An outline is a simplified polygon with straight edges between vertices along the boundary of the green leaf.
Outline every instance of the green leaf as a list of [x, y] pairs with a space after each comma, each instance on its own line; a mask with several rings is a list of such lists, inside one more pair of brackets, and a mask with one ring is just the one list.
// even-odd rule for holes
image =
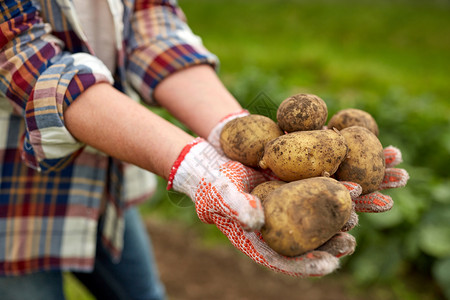
[[445, 258], [447, 259], [440, 260], [435, 263], [432, 270], [433, 274], [441, 288], [442, 288], [443, 292], [448, 299], [450, 299], [450, 258]]
[[396, 236], [386, 237], [375, 233], [363, 240], [359, 239], [358, 244], [361, 240], [362, 245], [356, 249], [357, 256], [353, 256], [349, 259], [349, 263], [357, 280], [362, 283], [368, 283], [377, 280], [388, 280], [394, 276], [401, 268], [402, 256], [402, 243]]
[[446, 180], [441, 183], [438, 184], [434, 187], [433, 188], [431, 192], [434, 199], [439, 202], [442, 203], [450, 204], [450, 180]]
[[450, 216], [450, 207], [442, 205], [434, 205], [426, 214], [420, 226], [419, 235], [419, 243], [422, 250], [429, 255], [437, 257], [445, 257], [450, 256], [450, 228], [449, 224]]

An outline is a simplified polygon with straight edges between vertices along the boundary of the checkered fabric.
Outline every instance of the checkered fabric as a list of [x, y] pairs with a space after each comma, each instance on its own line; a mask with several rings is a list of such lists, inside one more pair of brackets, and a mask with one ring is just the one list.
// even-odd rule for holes
[[[106, 198], [105, 218], [104, 243], [109, 249], [113, 258], [118, 259], [121, 252], [123, 228], [122, 214], [124, 209], [149, 197], [155, 186], [153, 175], [128, 166], [80, 143], [69, 133], [64, 124], [64, 111], [87, 87], [100, 82], [108, 82], [124, 92], [136, 91], [147, 104], [156, 104], [152, 96], [153, 90], [165, 77], [178, 70], [192, 65], [205, 64], [216, 66], [218, 60], [203, 47], [200, 39], [191, 32], [183, 14], [175, 1], [108, 0], [115, 23], [120, 22], [115, 28], [122, 28], [121, 32], [115, 31], [117, 43], [117, 69], [113, 74], [93, 54], [70, 0], [27, 1], [8, 0], [0, 2], [0, 257], [0, 275], [12, 275], [52, 269], [87, 271], [92, 269], [95, 252], [95, 239], [101, 199]], [[123, 18], [118, 18], [111, 3], [123, 5]]]

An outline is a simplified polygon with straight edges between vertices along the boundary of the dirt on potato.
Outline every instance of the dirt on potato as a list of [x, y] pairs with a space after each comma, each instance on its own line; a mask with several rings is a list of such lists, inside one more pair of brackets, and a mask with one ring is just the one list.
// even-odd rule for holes
[[331, 117], [327, 125], [329, 129], [330, 128], [335, 128], [339, 130], [353, 126], [359, 126], [364, 127], [368, 129], [377, 136], [379, 135], [379, 131], [377, 123], [373, 117], [368, 112], [358, 109], [353, 108], [344, 109], [339, 111]]
[[297, 256], [317, 248], [328, 240], [340, 230], [350, 217], [352, 206], [350, 194], [344, 186], [334, 179], [326, 177], [316, 177], [297, 181], [285, 184], [275, 189], [266, 196], [264, 203], [265, 224], [260, 231], [265, 241], [274, 251], [286, 256]]
[[275, 122], [269, 118], [261, 115], [254, 114], [232, 120], [225, 125], [221, 133], [220, 138], [221, 146], [226, 156], [233, 160], [238, 161], [248, 166], [254, 167], [258, 166], [259, 161], [261, 158], [264, 151], [265, 144], [271, 140], [283, 134], [281, 130]]
[[317, 130], [322, 128], [326, 121], [328, 116], [328, 112], [326, 104], [320, 97], [310, 94], [296, 94], [284, 100], [279, 106], [277, 112], [277, 121], [280, 128], [287, 132], [302, 131]]
[[362, 189], [362, 194], [366, 194], [377, 190], [384, 177], [385, 169], [385, 161], [382, 144], [375, 135], [366, 128], [359, 126], [353, 126], [340, 130], [345, 139], [349, 150], [346, 158], [340, 165], [335, 175], [338, 180], [355, 182], [361, 185]]
[[282, 181], [292, 181], [319, 176], [329, 176], [335, 173], [339, 165], [343, 160], [347, 153], [347, 147], [345, 139], [340, 133], [333, 130], [314, 130], [310, 131], [299, 131], [286, 134], [275, 139], [266, 144], [263, 156], [258, 165], [264, 169], [270, 168]]
[[256, 186], [250, 193], [256, 196], [260, 199], [262, 205], [264, 205], [264, 202], [268, 194], [277, 188], [285, 184], [286, 184], [286, 182], [280, 181], [266, 181]]

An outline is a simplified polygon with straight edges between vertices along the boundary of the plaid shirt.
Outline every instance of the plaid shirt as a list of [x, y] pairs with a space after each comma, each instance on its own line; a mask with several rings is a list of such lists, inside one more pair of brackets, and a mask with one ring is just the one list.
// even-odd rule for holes
[[[142, 174], [137, 170], [80, 143], [70, 135], [64, 124], [63, 111], [88, 87], [99, 82], [108, 82], [126, 93], [137, 92], [139, 99], [151, 105], [156, 104], [151, 94], [157, 84], [167, 76], [179, 69], [198, 64], [217, 65], [217, 59], [203, 47], [201, 41], [186, 25], [184, 15], [175, 2], [170, 0], [108, 0], [114, 20], [117, 52], [117, 68], [113, 75], [92, 52], [70, 0], [43, 0], [19, 1], [8, 0], [0, 2], [0, 175], [0, 275], [14, 275], [51, 269], [86, 271], [92, 270], [93, 265], [99, 208], [103, 196], [107, 201], [103, 218], [105, 223], [102, 239], [115, 259], [120, 259], [123, 234], [122, 211], [129, 206], [147, 198], [154, 187], [154, 178]], [[123, 15], [117, 16], [114, 6], [115, 1], [122, 1]]]

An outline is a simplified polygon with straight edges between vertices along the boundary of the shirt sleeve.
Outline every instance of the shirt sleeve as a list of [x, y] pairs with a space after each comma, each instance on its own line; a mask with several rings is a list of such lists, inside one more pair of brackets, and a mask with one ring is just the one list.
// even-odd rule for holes
[[219, 63], [217, 57], [205, 48], [200, 38], [192, 32], [186, 22], [186, 18], [175, 0], [136, 0], [132, 20], [125, 29], [127, 39], [126, 43], [128, 59], [127, 72], [127, 78], [132, 87], [140, 94], [143, 100], [149, 104], [157, 104], [152, 96], [155, 88], [164, 78], [176, 71], [193, 65], [208, 64], [217, 69]]
[[79, 53], [73, 54], [62, 51], [63, 43], [58, 39], [50, 34], [52, 28], [40, 18], [38, 8], [33, 5], [34, 1], [16, 1], [6, 0], [0, 7], [1, 14], [0, 21], [0, 101], [9, 100], [15, 111], [24, 117], [26, 129], [22, 142], [22, 157], [29, 166], [40, 171], [49, 171], [62, 169], [76, 156], [84, 145], [80, 143], [69, 133], [64, 123], [64, 108], [71, 104], [80, 94], [90, 86], [99, 82], [108, 82], [112, 84], [113, 80], [110, 72], [99, 59], [85, 53]]

